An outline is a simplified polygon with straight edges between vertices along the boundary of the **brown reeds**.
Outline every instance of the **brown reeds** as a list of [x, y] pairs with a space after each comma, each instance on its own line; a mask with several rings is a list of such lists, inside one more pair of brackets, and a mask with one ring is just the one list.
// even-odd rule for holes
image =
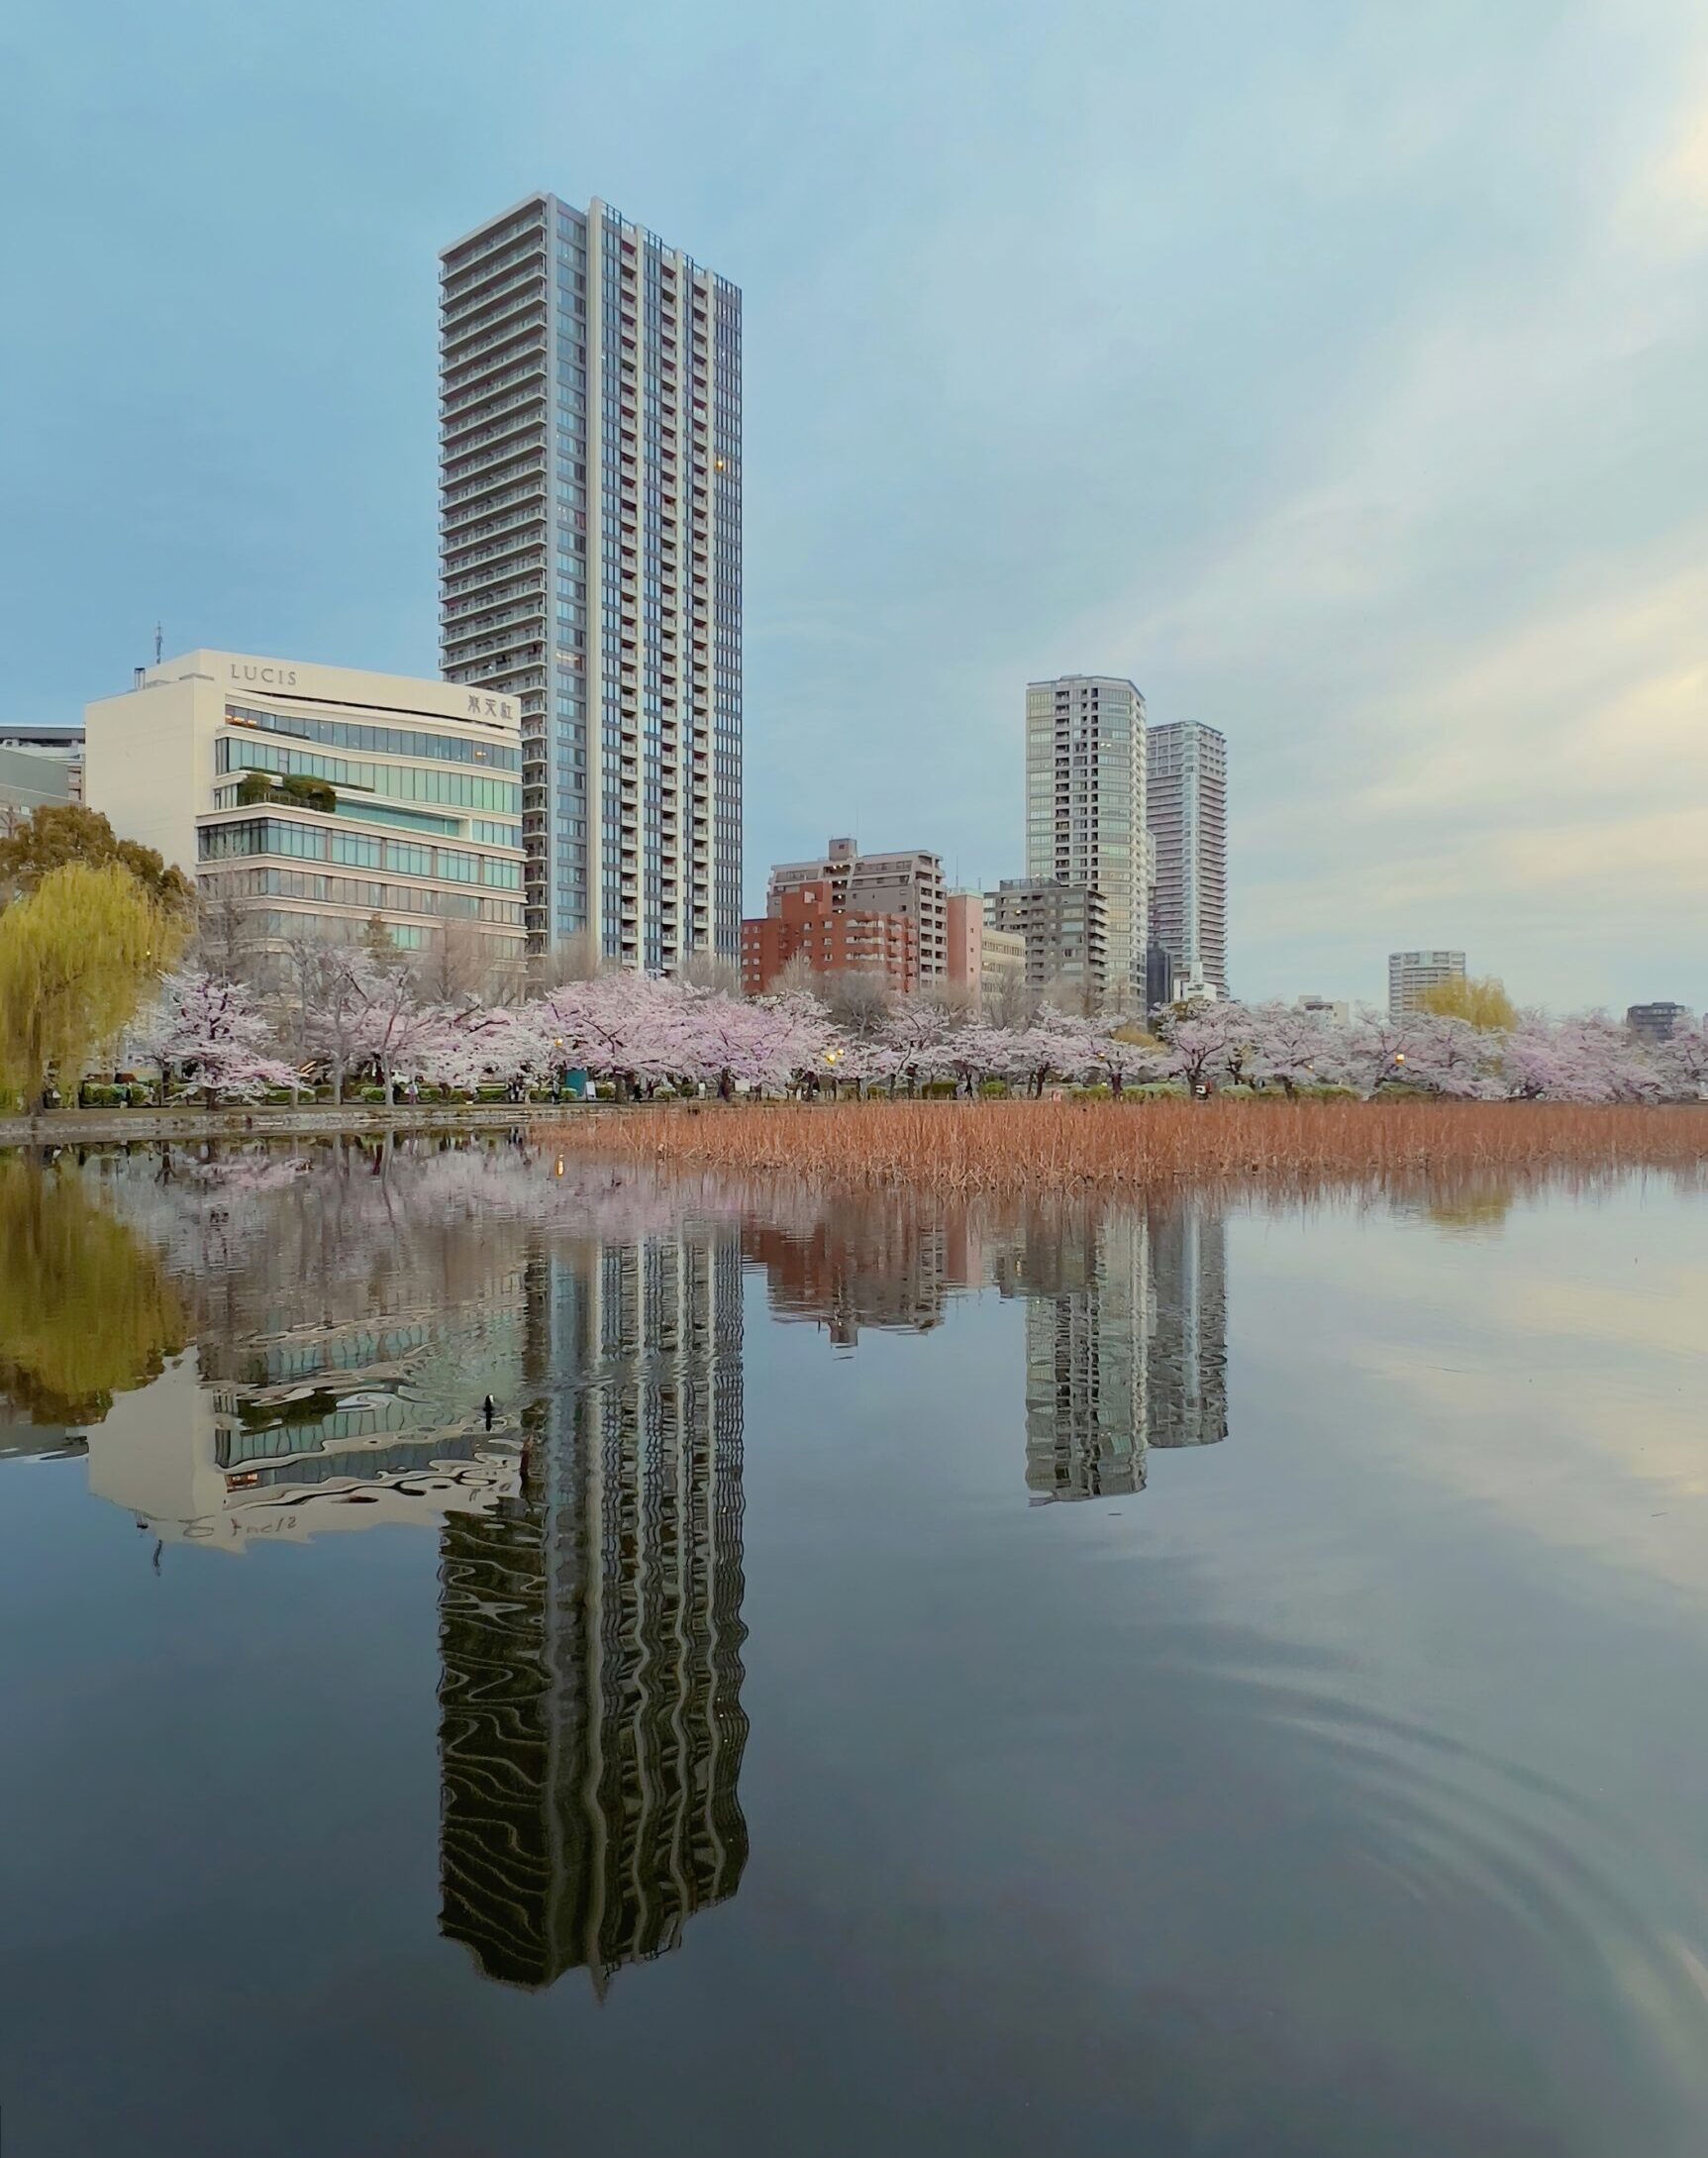
[[1157, 1187], [1184, 1180], [1214, 1185], [1256, 1183], [1297, 1191], [1370, 1182], [1414, 1184], [1492, 1174], [1525, 1177], [1566, 1171], [1597, 1179], [1638, 1169], [1699, 1171], [1708, 1161], [1708, 1105], [1675, 1106], [1249, 1100], [1204, 1103], [1152, 1099], [1141, 1102], [1012, 1101], [889, 1101], [812, 1105], [703, 1103], [582, 1111], [549, 1131], [558, 1147], [705, 1170], [788, 1174], [829, 1189], [914, 1184], [951, 1192]]

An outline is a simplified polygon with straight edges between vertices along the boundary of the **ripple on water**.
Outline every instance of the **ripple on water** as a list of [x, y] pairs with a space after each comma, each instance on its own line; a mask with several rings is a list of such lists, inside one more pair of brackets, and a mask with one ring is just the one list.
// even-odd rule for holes
[[[1475, 1993], [1528, 1949], [1549, 1976], [1562, 2044], [1579, 2028], [1665, 2081], [1679, 2106], [1708, 2118], [1708, 1916], [1700, 1897], [1679, 1895], [1700, 1873], [1689, 1854], [1634, 1843], [1617, 1809], [1476, 1743], [1362, 1703], [1343, 1687], [1347, 1674], [1325, 1659], [1271, 1659], [1264, 1650], [1244, 1664], [1189, 1649], [1181, 1640], [1152, 1664], [1155, 1680], [1192, 1696], [1243, 1754], [1284, 1761], [1289, 1804], [1314, 1788], [1333, 1816], [1342, 1860], [1349, 1849], [1375, 1896], [1380, 1881], [1456, 1940], [1465, 1989]], [[1325, 1926], [1368, 1920], [1369, 1913], [1324, 1911]], [[1510, 2005], [1496, 1997], [1484, 2004], [1491, 2018]]]

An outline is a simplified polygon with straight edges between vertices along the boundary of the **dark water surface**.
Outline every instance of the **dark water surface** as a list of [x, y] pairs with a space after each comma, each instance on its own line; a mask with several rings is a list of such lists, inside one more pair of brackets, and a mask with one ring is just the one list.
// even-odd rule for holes
[[1491, 1187], [1317, 1206], [980, 1207], [652, 1182], [506, 1147], [0, 1163], [0, 2140], [6, 2158], [74, 2154], [1077, 2153], [1364, 2158], [1702, 2158], [1708, 2136], [1708, 1199], [1651, 1180], [1592, 1196]]

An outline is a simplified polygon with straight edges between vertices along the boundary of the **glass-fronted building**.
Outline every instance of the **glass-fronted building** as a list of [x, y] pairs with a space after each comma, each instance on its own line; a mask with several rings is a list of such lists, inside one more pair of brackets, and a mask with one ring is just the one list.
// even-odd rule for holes
[[495, 688], [517, 700], [522, 724], [526, 930], [533, 951], [583, 939], [604, 959], [653, 972], [674, 972], [695, 949], [739, 956], [742, 789], [742, 330], [740, 290], [599, 201], [580, 211], [544, 192], [515, 205], [452, 244], [441, 257], [442, 667], [450, 680]]
[[523, 966], [521, 743], [515, 699], [427, 680], [199, 650], [139, 670], [132, 690], [87, 707], [86, 799], [126, 838], [148, 844], [195, 878], [205, 906], [225, 906], [254, 963], [302, 939], [358, 942], [377, 917], [398, 949], [428, 954], [437, 940], [455, 945], [463, 973], [489, 990]]

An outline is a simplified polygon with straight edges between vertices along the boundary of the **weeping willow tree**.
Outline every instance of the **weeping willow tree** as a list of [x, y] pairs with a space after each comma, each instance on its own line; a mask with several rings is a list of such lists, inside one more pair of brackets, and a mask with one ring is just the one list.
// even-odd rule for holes
[[135, 1015], [148, 990], [176, 957], [186, 930], [181, 914], [160, 905], [124, 865], [71, 862], [49, 873], [35, 889], [0, 911], [0, 1092], [46, 1107], [50, 1080], [57, 1074], [61, 1087], [73, 1087], [96, 1051], [112, 1044]]
[[142, 1387], [161, 1372], [166, 1358], [183, 1351], [187, 1333], [184, 1309], [153, 1255], [125, 1225], [92, 1201], [72, 1178], [20, 1161], [0, 1159], [0, 1391], [37, 1422], [66, 1425], [100, 1421], [116, 1393]]
[[1417, 998], [1419, 1008], [1436, 1016], [1461, 1018], [1480, 1031], [1511, 1031], [1517, 1024], [1518, 1012], [1499, 977], [1493, 976], [1480, 977], [1457, 976], [1428, 985]]

